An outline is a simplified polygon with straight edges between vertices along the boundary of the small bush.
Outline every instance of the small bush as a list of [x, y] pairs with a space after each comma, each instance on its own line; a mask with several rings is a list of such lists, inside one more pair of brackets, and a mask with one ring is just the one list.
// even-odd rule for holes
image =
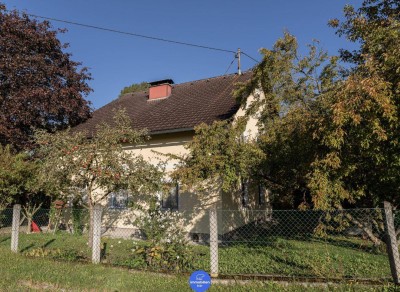
[[84, 260], [86, 256], [84, 256], [77, 251], [75, 250], [62, 250], [58, 248], [59, 249], [49, 249], [40, 247], [38, 248], [32, 249], [27, 251], [23, 253], [25, 256], [32, 257], [49, 258], [57, 260], [72, 261]]
[[159, 203], [154, 199], [148, 209], [140, 208], [142, 215], [137, 218], [136, 223], [144, 233], [146, 238], [149, 242], [149, 246], [136, 247], [134, 250], [134, 256], [139, 256], [146, 262], [148, 266], [154, 269], [171, 270], [181, 271], [182, 270], [190, 270], [192, 266], [193, 255], [191, 250], [188, 245], [188, 238], [184, 228], [186, 221], [180, 213], [169, 210], [161, 210]]
[[82, 235], [85, 228], [85, 223], [87, 220], [87, 213], [86, 209], [75, 207], [72, 210], [72, 217], [73, 227], [73, 231], [75, 235]]

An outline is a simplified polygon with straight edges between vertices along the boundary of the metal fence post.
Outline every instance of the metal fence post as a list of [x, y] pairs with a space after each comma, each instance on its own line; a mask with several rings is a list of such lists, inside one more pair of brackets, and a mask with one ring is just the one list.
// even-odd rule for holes
[[218, 230], [217, 211], [216, 206], [212, 206], [209, 211], [210, 229], [210, 270], [211, 277], [218, 277]]
[[93, 230], [92, 251], [92, 263], [96, 264], [100, 263], [101, 253], [101, 226], [102, 208], [99, 204], [94, 206], [93, 215], [93, 225], [92, 230]]
[[385, 201], [384, 204], [385, 217], [386, 237], [386, 241], [389, 260], [393, 280], [396, 285], [400, 284], [400, 261], [399, 252], [395, 229], [394, 224], [394, 220], [393, 216], [392, 207], [390, 203]]
[[13, 207], [13, 214], [12, 225], [11, 244], [11, 251], [17, 253], [18, 251], [19, 229], [20, 221], [21, 205], [17, 204], [16, 203]]

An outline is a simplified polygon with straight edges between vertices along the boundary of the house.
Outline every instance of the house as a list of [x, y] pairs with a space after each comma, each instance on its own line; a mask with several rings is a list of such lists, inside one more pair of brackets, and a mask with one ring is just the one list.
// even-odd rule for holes
[[[77, 127], [77, 130], [82, 130], [93, 133], [97, 124], [104, 122], [112, 123], [114, 109], [124, 108], [133, 121], [133, 127], [139, 129], [146, 128], [151, 138], [145, 145], [125, 145], [124, 150], [139, 154], [150, 162], [167, 158], [158, 153], [184, 154], [188, 152], [183, 146], [194, 137], [194, 127], [202, 123], [210, 124], [217, 121], [235, 118], [244, 114], [244, 110], [240, 108], [233, 95], [234, 85], [239, 82], [244, 82], [251, 78], [252, 72], [246, 72], [240, 75], [235, 74], [216, 77], [178, 84], [169, 79], [152, 82], [148, 91], [131, 93], [122, 96], [94, 112], [92, 118]], [[246, 194], [246, 206], [243, 206], [243, 201], [240, 194], [223, 194], [221, 190], [202, 197], [195, 193], [180, 191], [179, 185], [172, 185], [169, 193], [161, 195], [161, 203], [163, 208], [168, 208], [184, 212], [189, 220], [188, 230], [195, 238], [202, 234], [207, 234], [209, 226], [207, 209], [215, 203], [219, 209], [230, 210], [244, 210], [244, 208], [259, 209], [265, 207], [265, 200], [261, 198], [263, 194], [258, 191], [258, 187]], [[127, 228], [127, 223], [123, 216], [131, 216], [130, 210], [124, 208], [129, 195], [126, 191], [109, 196], [107, 203], [109, 208], [119, 210], [121, 217], [118, 222], [118, 227]], [[256, 120], [250, 118], [245, 131], [247, 136], [255, 135], [257, 131]], [[176, 161], [168, 161], [166, 172], [173, 170]], [[231, 230], [221, 230], [222, 234]], [[247, 101], [251, 101], [253, 97], [249, 96]]]

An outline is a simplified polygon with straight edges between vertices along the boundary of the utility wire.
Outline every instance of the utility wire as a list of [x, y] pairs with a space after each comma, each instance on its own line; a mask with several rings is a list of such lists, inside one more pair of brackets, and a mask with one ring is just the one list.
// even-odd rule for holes
[[[58, 22], [70, 24], [83, 27], [95, 29], [105, 31], [121, 34], [137, 37], [170, 43], [206, 49], [236, 54], [236, 52], [232, 50], [223, 49], [196, 44], [178, 41], [162, 38], [145, 35], [141, 34], [122, 31], [114, 29], [85, 24], [71, 21], [48, 17], [38, 15], [34, 14], [26, 13], [25, 14], [32, 17], [44, 19]], [[241, 53], [257, 63], [260, 62], [243, 51]], [[9, 10], [5, 10], [8, 12], [13, 12]]]
[[237, 57], [236, 58], [236, 54], [234, 58], [232, 61], [223, 75], [226, 75], [229, 70]]
[[143, 38], [160, 41], [177, 44], [200, 48], [218, 51], [226, 52], [231, 53], [235, 53], [235, 51], [218, 48], [201, 45], [172, 40], [168, 39], [150, 36], [134, 33], [122, 31], [114, 29], [85, 24], [70, 21], [47, 17], [33, 14], [25, 13], [27, 15], [32, 17], [44, 19], [58, 22], [70, 24], [78, 26], [84, 27], [106, 31], [116, 33], [133, 36]]
[[244, 52], [241, 53], [251, 59], [257, 63], [261, 62], [257, 60], [246, 53]]

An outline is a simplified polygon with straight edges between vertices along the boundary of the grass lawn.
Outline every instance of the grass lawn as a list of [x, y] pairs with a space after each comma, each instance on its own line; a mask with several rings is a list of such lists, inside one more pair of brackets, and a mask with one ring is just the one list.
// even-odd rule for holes
[[225, 248], [220, 248], [220, 269], [223, 274], [235, 273], [256, 274], [258, 273], [299, 277], [347, 278], [369, 278], [382, 279], [391, 277], [389, 262], [386, 254], [381, 252], [372, 252], [372, 250], [362, 250], [355, 242], [344, 244], [345, 238], [340, 239], [340, 244], [331, 241], [330, 243], [314, 240], [306, 241], [279, 239], [267, 246], [249, 247], [244, 245]]
[[[352, 279], [362, 278], [379, 279], [386, 283], [391, 277], [387, 255], [381, 252], [372, 252], [368, 246], [361, 246], [364, 242], [343, 238], [336, 237], [328, 242], [315, 239], [306, 241], [277, 238], [268, 245], [264, 246], [254, 246], [238, 245], [219, 248], [219, 265], [220, 273], [228, 275], [237, 274], [257, 274], [276, 275], [303, 278], [314, 277]], [[87, 239], [85, 236], [76, 236], [64, 233], [58, 234], [21, 234], [19, 241], [20, 252], [31, 257], [43, 258], [50, 257], [60, 260], [88, 262], [90, 258], [90, 251], [86, 243]], [[102, 243], [105, 247], [104, 252], [103, 263], [115, 266], [119, 266], [142, 270], [148, 269], [135, 256], [132, 250], [135, 245], [146, 244], [142, 242], [135, 243], [131, 240], [102, 238]], [[203, 269], [209, 272], [209, 248], [205, 246], [193, 246], [194, 259], [188, 271]], [[9, 250], [10, 242], [10, 236], [0, 235], [0, 249]], [[46, 254], [46, 251], [58, 251], [59, 255]]]
[[[19, 254], [13, 254], [4, 246], [0, 246], [1, 275], [0, 280], [0, 291], [114, 291], [191, 291], [188, 284], [188, 276], [168, 275], [158, 274], [147, 272], [134, 272], [122, 269], [90, 264], [55, 261], [43, 258], [29, 258]], [[386, 289], [391, 287], [370, 287], [354, 285], [331, 286], [315, 287], [306, 287], [298, 285], [293, 285], [285, 286], [274, 283], [260, 282], [250, 282], [245, 284], [241, 283], [234, 283], [229, 285], [223, 284], [213, 283], [209, 291], [328, 291], [374, 291]]]

